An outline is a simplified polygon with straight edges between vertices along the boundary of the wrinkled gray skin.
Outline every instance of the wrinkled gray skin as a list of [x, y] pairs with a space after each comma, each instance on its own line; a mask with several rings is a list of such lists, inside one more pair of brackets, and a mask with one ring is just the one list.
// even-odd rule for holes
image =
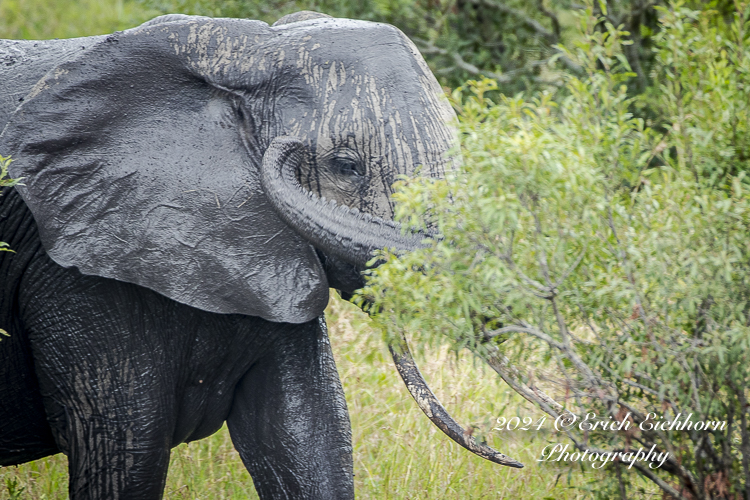
[[55, 41], [0, 41], [0, 153], [13, 155], [12, 176], [25, 178], [25, 186], [5, 190], [0, 198], [0, 235], [17, 253], [0, 252], [0, 326], [11, 334], [0, 345], [0, 465], [17, 464], [63, 451], [69, 458], [71, 499], [161, 498], [171, 447], [210, 435], [225, 422], [262, 498], [353, 498], [350, 424], [323, 317], [330, 286], [348, 294], [362, 285], [360, 274], [375, 247], [418, 247], [420, 235], [404, 236], [392, 222], [391, 186], [398, 174], [442, 175], [452, 142], [451, 111], [423, 60], [402, 33], [388, 25], [327, 18], [303, 20], [304, 14], [272, 27], [257, 21], [166, 16], [114, 35]]

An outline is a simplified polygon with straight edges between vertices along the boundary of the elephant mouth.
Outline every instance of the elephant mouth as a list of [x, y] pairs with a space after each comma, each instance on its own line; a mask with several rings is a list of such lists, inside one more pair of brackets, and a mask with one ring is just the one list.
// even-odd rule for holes
[[[372, 259], [374, 250], [388, 248], [401, 252], [410, 251], [422, 247], [425, 234], [414, 232], [404, 234], [397, 223], [372, 216], [321, 198], [301, 187], [296, 176], [296, 171], [304, 160], [304, 146], [299, 138], [287, 136], [274, 138], [264, 155], [261, 170], [261, 183], [265, 193], [278, 215], [325, 256], [333, 256], [332, 263], [340, 259], [353, 266], [354, 270], [365, 270]], [[523, 464], [483, 444], [479, 443], [450, 416], [429, 388], [416, 365], [405, 339], [390, 342], [389, 347], [398, 371], [411, 395], [428, 418], [442, 431], [461, 446], [483, 458], [502, 465], [520, 468]]]
[[338, 290], [342, 298], [349, 301], [352, 297], [354, 292], [365, 285], [364, 277], [361, 272], [361, 269], [350, 263], [339, 258], [328, 255], [316, 248], [316, 253], [326, 275], [330, 287]]

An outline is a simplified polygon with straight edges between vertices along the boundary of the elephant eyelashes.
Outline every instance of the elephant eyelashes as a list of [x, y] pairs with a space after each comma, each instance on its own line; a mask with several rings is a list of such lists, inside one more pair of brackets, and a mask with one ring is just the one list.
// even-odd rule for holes
[[359, 162], [350, 158], [333, 158], [331, 162], [332, 169], [336, 174], [347, 177], [364, 177], [365, 173], [365, 167]]

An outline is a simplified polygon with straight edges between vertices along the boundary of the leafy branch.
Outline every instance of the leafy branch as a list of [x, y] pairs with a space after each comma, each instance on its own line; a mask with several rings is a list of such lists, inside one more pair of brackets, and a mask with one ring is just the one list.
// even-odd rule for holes
[[[21, 179], [12, 179], [8, 178], [8, 168], [11, 162], [12, 161], [10, 157], [4, 157], [0, 155], [0, 188], [5, 187], [10, 187], [16, 185]], [[12, 251], [5, 242], [0, 241], [0, 251]], [[1, 329], [0, 332], [5, 333], [1, 331]]]
[[[629, 424], [616, 432], [575, 428], [562, 430], [578, 451], [593, 453], [619, 452], [640, 447], [665, 454], [662, 464], [626, 460], [608, 465], [599, 493], [604, 497], [632, 498], [634, 473], [675, 500], [744, 497], [750, 486], [750, 434], [747, 430], [750, 369], [744, 360], [750, 345], [750, 190], [746, 173], [750, 165], [750, 108], [746, 96], [750, 75], [750, 43], [744, 11], [737, 11], [728, 25], [724, 14], [691, 11], [678, 1], [662, 13], [654, 73], [662, 81], [657, 92], [629, 96], [627, 82], [635, 76], [623, 51], [632, 40], [625, 26], [612, 23], [614, 13], [598, 12], [590, 1], [581, 12], [579, 38], [563, 52], [586, 71], [566, 76], [563, 95], [501, 96], [493, 102], [486, 94], [497, 86], [491, 81], [472, 81], [451, 96], [460, 114], [465, 171], [442, 182], [407, 181], [397, 195], [397, 213], [414, 225], [420, 217], [437, 222], [443, 238], [428, 249], [397, 257], [384, 254], [386, 264], [374, 270], [366, 292], [386, 314], [375, 314], [375, 321], [388, 335], [407, 333], [428, 344], [450, 341], [455, 350], [466, 347], [488, 364], [510, 387], [550, 416], [573, 420], [594, 413], [598, 421]], [[646, 106], [659, 112], [659, 130], [651, 130], [631, 110]], [[689, 422], [682, 428], [653, 426], [655, 422]]]

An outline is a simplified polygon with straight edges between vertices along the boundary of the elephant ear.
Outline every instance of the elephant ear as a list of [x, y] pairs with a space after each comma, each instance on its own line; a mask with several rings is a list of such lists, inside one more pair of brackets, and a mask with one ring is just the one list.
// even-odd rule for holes
[[[279, 219], [261, 190], [258, 158], [258, 138], [236, 95], [214, 84], [216, 71], [226, 78], [233, 73], [245, 75], [243, 84], [265, 89], [261, 70], [253, 84], [252, 57], [247, 56], [269, 31], [267, 24], [249, 21], [196, 18], [148, 26], [112, 35], [51, 70], [29, 93], [0, 136], [0, 150], [13, 153], [12, 176], [25, 178], [18, 190], [35, 217], [44, 247], [51, 258], [61, 266], [78, 268], [81, 272], [145, 286], [175, 300], [210, 312], [252, 315], [279, 322], [305, 322], [321, 314], [328, 301], [328, 283], [313, 247]], [[242, 96], [246, 103], [253, 89]]]

